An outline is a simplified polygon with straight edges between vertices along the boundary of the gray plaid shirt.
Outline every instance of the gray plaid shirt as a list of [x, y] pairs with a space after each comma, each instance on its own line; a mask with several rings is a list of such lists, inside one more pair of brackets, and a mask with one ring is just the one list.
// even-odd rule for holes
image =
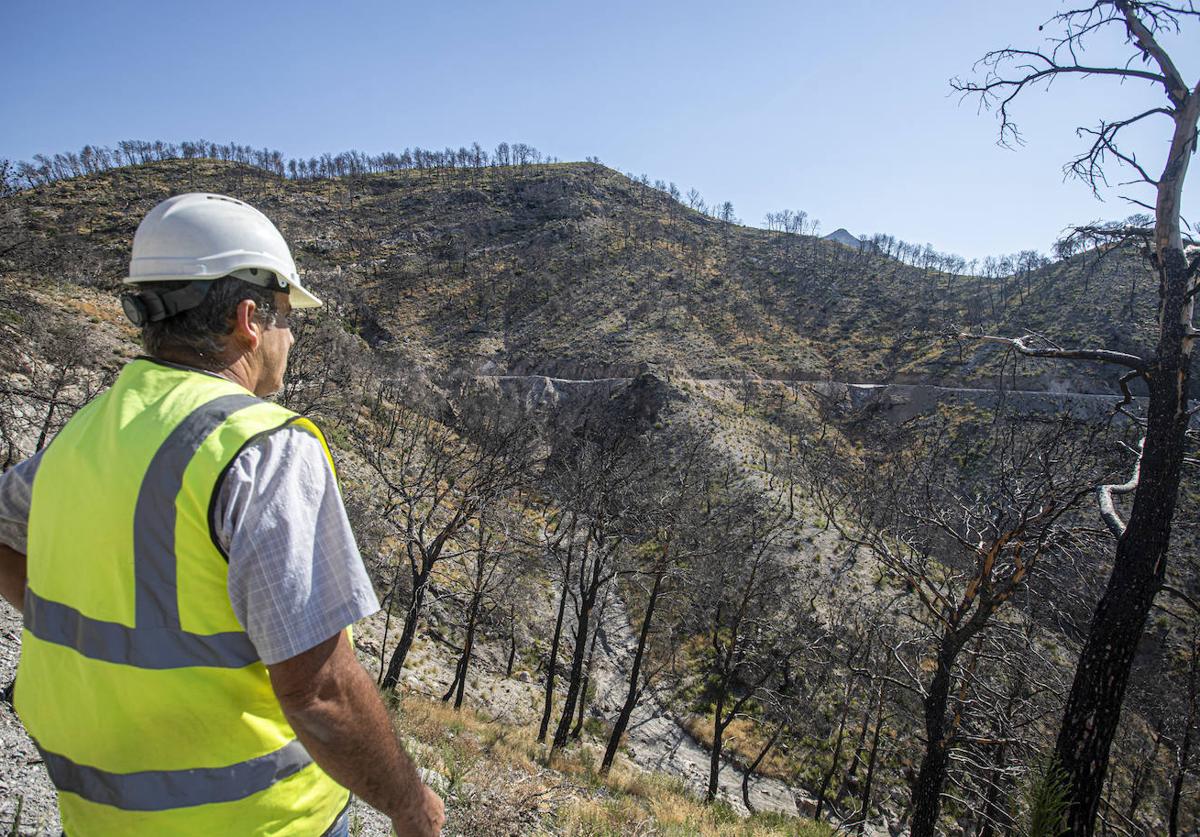
[[[335, 480], [319, 441], [307, 431], [290, 427], [264, 436], [237, 456], [224, 480], [215, 510], [216, 534], [229, 559], [228, 591], [233, 611], [266, 665], [281, 662], [311, 648], [380, 608], [360, 557]], [[41, 457], [40, 453], [0, 474], [0, 542], [24, 554], [33, 482]]]

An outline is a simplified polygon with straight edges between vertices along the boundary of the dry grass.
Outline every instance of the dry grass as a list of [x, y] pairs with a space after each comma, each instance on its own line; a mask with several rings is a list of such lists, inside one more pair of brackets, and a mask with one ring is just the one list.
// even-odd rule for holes
[[452, 831], [464, 835], [522, 834], [595, 836], [616, 835], [746, 835], [809, 835], [815, 837], [833, 834], [827, 826], [779, 815], [757, 815], [743, 820], [726, 804], [706, 805], [675, 777], [643, 771], [620, 758], [606, 776], [597, 772], [602, 749], [586, 742], [548, 760], [547, 747], [535, 741], [535, 727], [498, 724], [471, 709], [456, 711], [441, 702], [407, 694], [400, 700], [396, 714], [397, 726], [419, 765], [442, 776]]
[[[730, 722], [723, 737], [724, 750], [732, 756], [735, 762], [743, 766], [752, 763], [768, 740], [771, 732], [751, 719], [739, 717]], [[773, 748], [755, 770], [756, 774], [780, 779], [786, 782], [792, 780], [798, 765], [777, 748]], [[713, 737], [713, 719], [711, 715], [703, 716], [693, 714], [684, 718], [682, 724], [689, 734], [706, 747], [711, 748]]]

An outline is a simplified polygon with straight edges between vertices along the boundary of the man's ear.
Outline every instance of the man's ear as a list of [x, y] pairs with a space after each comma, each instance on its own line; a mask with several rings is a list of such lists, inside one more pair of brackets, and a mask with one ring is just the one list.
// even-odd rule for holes
[[244, 299], [239, 302], [235, 311], [233, 329], [231, 336], [249, 351], [255, 351], [261, 340], [261, 328], [256, 320], [257, 305], [252, 299]]

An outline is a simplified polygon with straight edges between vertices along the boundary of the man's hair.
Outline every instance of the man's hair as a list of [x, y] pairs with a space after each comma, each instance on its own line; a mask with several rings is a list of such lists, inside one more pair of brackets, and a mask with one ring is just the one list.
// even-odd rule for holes
[[[249, 299], [256, 303], [256, 320], [264, 326], [275, 317], [277, 310], [273, 288], [258, 286], [231, 276], [226, 276], [213, 280], [202, 302], [195, 307], [158, 321], [146, 323], [142, 328], [141, 339], [147, 353], [156, 357], [168, 353], [183, 356], [203, 368], [216, 365], [224, 352], [237, 307], [242, 300]], [[163, 292], [177, 289], [179, 285], [173, 282], [144, 283], [139, 289]]]

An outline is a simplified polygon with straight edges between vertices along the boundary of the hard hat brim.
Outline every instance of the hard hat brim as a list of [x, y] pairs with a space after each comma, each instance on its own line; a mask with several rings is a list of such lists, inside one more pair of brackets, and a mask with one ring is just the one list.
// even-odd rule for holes
[[323, 304], [322, 300], [317, 297], [295, 281], [289, 282], [289, 300], [293, 309], [307, 309], [321, 307]]

